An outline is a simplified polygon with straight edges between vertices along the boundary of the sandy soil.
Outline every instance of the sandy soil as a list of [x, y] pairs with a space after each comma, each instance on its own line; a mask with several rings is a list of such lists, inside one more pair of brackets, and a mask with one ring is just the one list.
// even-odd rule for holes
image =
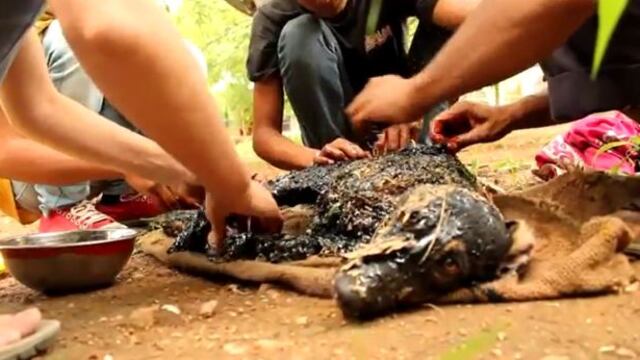
[[[114, 287], [90, 293], [49, 298], [29, 290], [7, 276], [0, 281], [0, 313], [35, 305], [41, 307], [47, 317], [60, 319], [64, 327], [59, 339], [45, 359], [377, 359], [601, 359], [632, 358], [640, 354], [640, 292], [632, 291], [623, 295], [547, 302], [477, 306], [429, 307], [359, 325], [345, 323], [332, 302], [305, 297], [269, 286], [255, 287], [231, 284], [224, 279], [207, 280], [184, 275], [165, 268], [145, 255], [136, 253]], [[513, 134], [499, 143], [474, 147], [462, 155], [463, 160], [487, 179], [506, 189], [520, 188], [535, 182], [530, 173], [535, 151], [558, 132], [559, 127]], [[206, 316], [200, 314], [202, 305], [208, 302], [214, 310]], [[157, 310], [152, 306], [164, 306], [165, 310]], [[635, 264], [636, 269], [640, 276], [640, 264]]]

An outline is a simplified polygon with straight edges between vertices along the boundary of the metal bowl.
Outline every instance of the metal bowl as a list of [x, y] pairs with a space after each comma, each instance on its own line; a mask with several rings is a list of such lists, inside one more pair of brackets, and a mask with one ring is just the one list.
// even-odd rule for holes
[[24, 235], [0, 240], [0, 249], [9, 273], [21, 283], [35, 290], [47, 293], [65, 293], [81, 291], [108, 286], [114, 283], [115, 279], [129, 259], [133, 251], [136, 237], [140, 231], [132, 229], [110, 229], [106, 230], [75, 231]]

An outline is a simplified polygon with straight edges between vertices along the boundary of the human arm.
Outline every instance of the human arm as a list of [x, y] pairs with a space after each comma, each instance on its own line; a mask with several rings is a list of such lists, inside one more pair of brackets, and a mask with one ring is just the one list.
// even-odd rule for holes
[[[451, 29], [455, 29], [460, 26], [467, 17], [469, 15], [475, 10], [482, 0], [437, 0], [433, 7], [432, 18], [433, 23], [444, 28]], [[431, 15], [428, 12], [427, 15]]]
[[205, 201], [191, 194], [192, 186], [185, 184], [181, 184], [177, 187], [170, 187], [130, 174], [123, 174], [113, 169], [72, 157], [23, 136], [11, 128], [6, 116], [0, 106], [0, 177], [31, 183], [36, 183], [54, 185], [66, 185], [83, 181], [117, 179], [124, 178], [130, 186], [141, 193], [153, 195], [160, 199], [166, 208], [191, 207], [194, 203]]
[[62, 185], [89, 180], [115, 179], [123, 176], [118, 171], [74, 158], [22, 136], [11, 129], [3, 112], [0, 107], [0, 177], [32, 183], [43, 183], [53, 185]]
[[495, 107], [481, 103], [461, 102], [455, 104], [449, 109], [441, 114], [431, 123], [430, 136], [436, 142], [446, 144], [450, 151], [455, 152], [473, 144], [490, 142], [498, 140], [513, 131], [521, 129], [549, 126], [555, 124], [550, 115], [549, 100], [547, 93], [543, 93], [525, 97], [514, 103]]
[[[123, 172], [136, 172], [143, 176], [170, 183], [177, 180], [184, 180], [189, 174], [187, 170], [152, 141], [110, 122], [59, 93], [49, 79], [45, 63], [42, 47], [34, 31], [30, 30], [26, 35], [21, 47], [0, 88], [0, 100], [12, 125], [30, 138], [42, 143], [33, 147], [42, 149], [44, 144], [77, 158], [84, 159], [96, 164], [103, 164]], [[121, 154], [134, 154], [137, 156], [125, 156]], [[24, 144], [24, 140], [13, 139]]]
[[113, 105], [128, 119], [137, 125], [146, 134], [158, 142], [181, 162], [194, 171], [200, 180], [215, 194], [224, 197], [224, 193], [241, 193], [248, 188], [249, 175], [235, 152], [218, 110], [194, 57], [189, 54], [179, 33], [173, 28], [167, 15], [152, 2], [140, 0], [116, 0], [105, 2], [89, 2], [78, 0], [55, 0], [50, 3], [60, 22], [70, 45], [83, 67]]
[[256, 154], [269, 163], [279, 168], [287, 170], [302, 169], [317, 164], [324, 165], [343, 160], [362, 158], [369, 155], [357, 145], [343, 139], [336, 139], [319, 150], [300, 145], [290, 140], [282, 134], [283, 94], [280, 76], [272, 75], [255, 83], [254, 92], [254, 117], [253, 146]]
[[256, 82], [254, 88], [254, 99], [253, 112], [254, 116], [253, 145], [256, 154], [269, 163], [279, 168], [287, 170], [301, 169], [313, 165], [317, 151], [295, 143], [282, 134], [282, 122], [284, 98], [281, 78], [274, 74], [263, 80]]
[[224, 126], [221, 115], [195, 60], [188, 52], [179, 34], [165, 13], [151, 2], [140, 0], [85, 1], [80, 0], [52, 0], [50, 3], [60, 22], [70, 45], [85, 70], [116, 108], [196, 175], [199, 181], [215, 199], [214, 206], [210, 207], [209, 216], [217, 232], [217, 242], [221, 243], [227, 216], [231, 214], [258, 216], [280, 221], [281, 217], [275, 201], [266, 189], [257, 187], [250, 180], [249, 173], [235, 152], [231, 139]]
[[499, 81], [526, 69], [547, 56], [556, 48], [566, 41], [571, 35], [595, 11], [595, 2], [591, 0], [538, 0], [522, 1], [500, 0], [484, 0], [459, 28], [451, 39], [422, 72], [410, 79], [389, 76], [373, 79], [350, 105], [348, 112], [357, 128], [368, 121], [405, 122], [414, 119], [436, 103]]

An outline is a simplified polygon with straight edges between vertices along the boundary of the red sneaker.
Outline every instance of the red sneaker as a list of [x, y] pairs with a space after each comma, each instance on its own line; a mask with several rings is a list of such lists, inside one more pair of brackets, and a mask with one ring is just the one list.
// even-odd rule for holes
[[131, 195], [121, 195], [118, 202], [111, 203], [99, 202], [95, 208], [111, 217], [117, 221], [125, 221], [146, 218], [152, 218], [167, 212], [167, 210], [156, 197], [139, 194], [135, 194]]
[[39, 232], [51, 232], [81, 230], [95, 230], [102, 229], [125, 228], [125, 226], [117, 222], [112, 218], [96, 210], [93, 204], [87, 201], [84, 201], [73, 206], [65, 208], [61, 208], [53, 210], [46, 216], [40, 217]]

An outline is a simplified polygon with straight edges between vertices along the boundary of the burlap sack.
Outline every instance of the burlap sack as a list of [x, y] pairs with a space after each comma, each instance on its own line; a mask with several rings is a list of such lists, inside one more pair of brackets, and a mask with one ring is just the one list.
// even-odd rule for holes
[[[518, 220], [519, 226], [515, 234], [515, 250], [532, 248], [530, 261], [518, 272], [470, 289], [462, 289], [441, 299], [440, 303], [461, 302], [517, 301], [548, 299], [615, 292], [635, 281], [635, 274], [629, 260], [622, 252], [634, 237], [640, 234], [636, 213], [619, 211], [626, 208], [633, 208], [633, 196], [640, 195], [640, 179], [616, 177], [598, 173], [571, 173], [558, 178], [548, 183], [520, 193], [494, 196], [494, 201], [508, 220]], [[309, 259], [302, 262], [283, 264], [273, 264], [255, 261], [243, 261], [224, 263], [212, 263], [201, 254], [179, 253], [169, 255], [165, 252], [173, 240], [156, 231], [145, 236], [139, 241], [143, 250], [169, 266], [200, 275], [226, 275], [239, 280], [282, 284], [306, 295], [331, 298], [333, 275], [341, 263], [340, 259]]]

